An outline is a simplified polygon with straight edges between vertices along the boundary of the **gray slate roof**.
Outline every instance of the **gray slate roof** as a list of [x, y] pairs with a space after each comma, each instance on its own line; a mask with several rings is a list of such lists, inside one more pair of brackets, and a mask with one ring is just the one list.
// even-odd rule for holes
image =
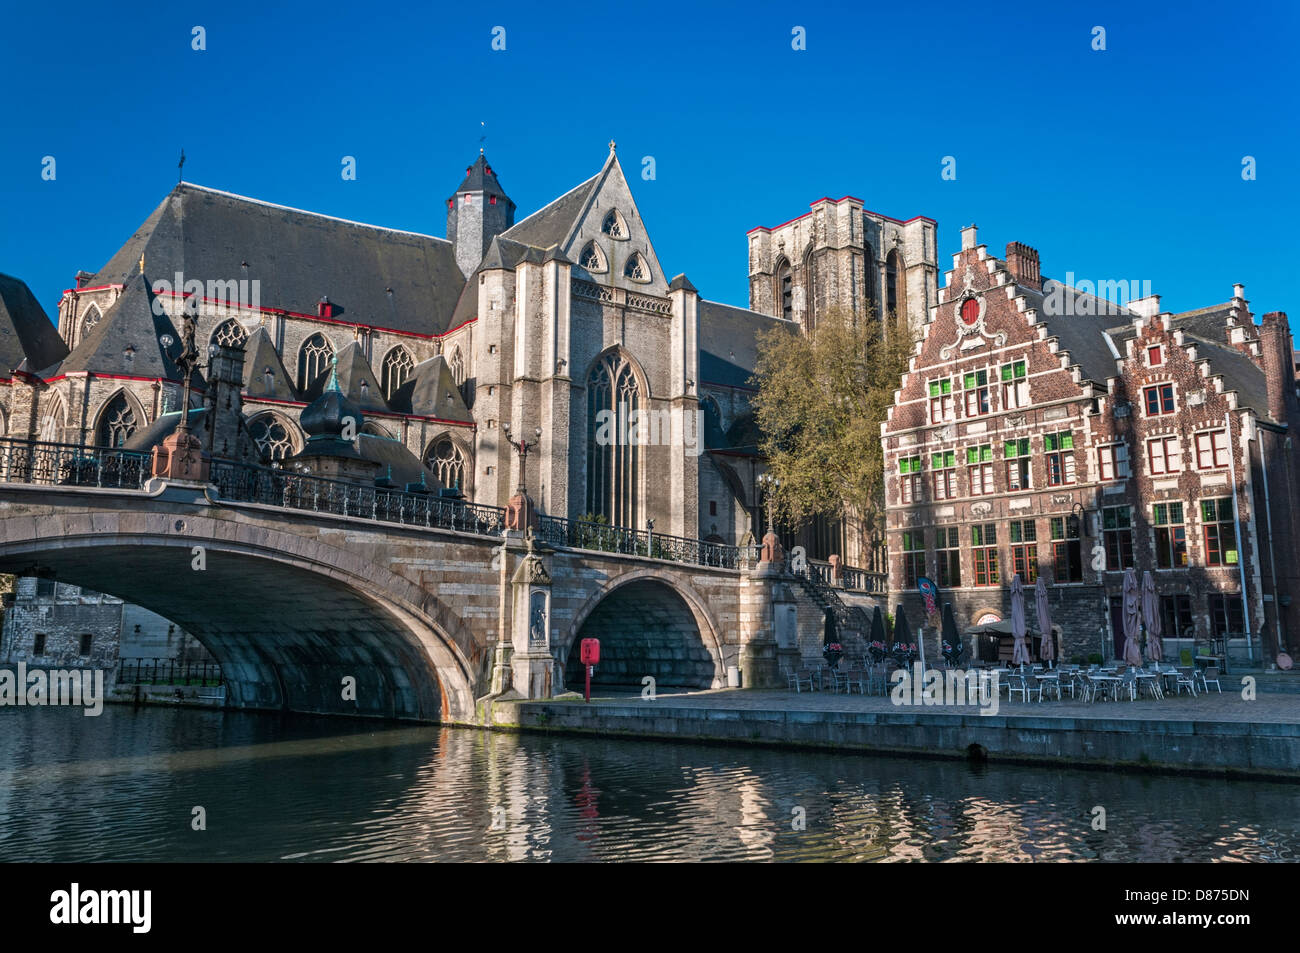
[[792, 322], [740, 308], [701, 299], [699, 303], [699, 319], [700, 375], [702, 383], [728, 386], [751, 387], [750, 379], [757, 364], [759, 332], [778, 326], [795, 334], [799, 328]]
[[602, 174], [598, 174], [558, 198], [537, 212], [520, 221], [501, 234], [504, 238], [540, 249], [546, 249], [553, 245], [562, 244], [586, 206]]
[[[265, 327], [258, 327], [252, 332], [245, 346], [244, 381], [245, 392], [252, 398], [262, 397], [286, 401], [297, 401], [297, 396], [292, 379], [285, 368]], [[268, 367], [271, 373], [270, 386], [268, 390], [267, 371]]]
[[0, 376], [7, 376], [9, 372], [26, 362], [25, 369], [35, 373], [60, 362], [68, 353], [65, 344], [38, 301], [24, 282], [14, 277], [0, 274]]
[[[117, 374], [154, 379], [181, 380], [181, 375], [174, 362], [181, 349], [180, 334], [160, 305], [156, 310], [149, 278], [138, 273], [127, 281], [123, 292], [60, 365], [60, 373], [91, 371], [100, 374]], [[167, 335], [172, 343], [164, 347], [161, 339]], [[195, 373], [195, 383], [201, 383], [201, 374]]]
[[[1231, 346], [1202, 338], [1198, 335], [1185, 334], [1184, 342], [1196, 345], [1198, 359], [1209, 359], [1211, 376], [1217, 375], [1222, 377], [1224, 391], [1236, 391], [1238, 395], [1238, 406], [1251, 409], [1262, 419], [1272, 420], [1268, 407], [1267, 387], [1264, 372], [1247, 356]], [[1222, 334], [1222, 324], [1218, 327]]]
[[[371, 412], [385, 413], [389, 409], [382, 396], [381, 385], [358, 343], [354, 341], [341, 348], [336, 356], [336, 371], [340, 391], [364, 413]], [[305, 401], [310, 402], [321, 396], [332, 372], [326, 370], [311, 385], [304, 396]]]
[[260, 306], [314, 315], [321, 297], [328, 296], [340, 320], [429, 335], [446, 329], [465, 279], [455, 261], [454, 245], [440, 238], [351, 222], [184, 183], [177, 185], [137, 231], [90, 281], [90, 286], [124, 282], [138, 273], [142, 253], [148, 274], [171, 281], [178, 271], [188, 280], [217, 281], [260, 280]]
[[[1044, 279], [1044, 293], [1018, 285], [1018, 292], [1025, 294], [1027, 306], [1036, 309], [1040, 323], [1046, 326], [1049, 337], [1057, 338], [1060, 349], [1069, 351], [1072, 363], [1079, 365], [1085, 378], [1100, 383], [1116, 376], [1115, 356], [1106, 342], [1105, 333], [1110, 330], [1120, 354], [1125, 353], [1121, 341], [1132, 335], [1132, 321], [1138, 318], [1136, 314], [1109, 301], [1084, 293], [1049, 279]], [[1064, 305], [1057, 313], [1049, 313], [1046, 301], [1057, 284], [1063, 289]]]
[[456, 193], [471, 192], [484, 192], [502, 197], [506, 197], [504, 192], [494, 172], [488, 164], [484, 155], [480, 153], [473, 164], [469, 167], [465, 178], [457, 189]]
[[473, 416], [467, 408], [455, 383], [454, 376], [443, 355], [438, 355], [416, 365], [407, 381], [394, 394], [390, 405], [397, 412], [454, 421], [473, 422]]

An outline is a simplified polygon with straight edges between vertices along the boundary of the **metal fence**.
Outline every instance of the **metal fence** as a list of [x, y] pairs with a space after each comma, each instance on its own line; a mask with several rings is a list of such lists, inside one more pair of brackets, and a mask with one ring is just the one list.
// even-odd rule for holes
[[539, 516], [538, 537], [549, 545], [661, 559], [729, 569], [739, 569], [747, 559], [757, 559], [758, 547], [741, 547], [597, 523], [549, 516]]
[[188, 662], [165, 658], [120, 659], [117, 677], [117, 685], [177, 685], [207, 687], [222, 686], [223, 680], [221, 666], [214, 662]]
[[149, 476], [151, 453], [144, 451], [131, 451], [115, 448], [91, 447], [0, 438], [0, 482], [20, 483], [38, 485], [141, 489]]
[[454, 530], [482, 535], [501, 535], [505, 524], [504, 508], [438, 497], [433, 492], [419, 492], [362, 485], [297, 473], [293, 471], [213, 461], [210, 478], [223, 499], [365, 518], [411, 526]]

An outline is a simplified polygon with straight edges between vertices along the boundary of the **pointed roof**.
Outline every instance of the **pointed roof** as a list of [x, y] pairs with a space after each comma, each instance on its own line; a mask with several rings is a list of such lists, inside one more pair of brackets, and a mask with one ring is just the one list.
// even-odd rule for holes
[[[180, 380], [182, 376], [174, 361], [181, 348], [181, 335], [156, 298], [146, 275], [138, 273], [127, 282], [123, 292], [60, 365], [60, 373], [87, 371], [100, 374], [114, 374], [155, 379]], [[165, 346], [161, 341], [165, 336], [171, 343]]]
[[523, 219], [502, 233], [502, 237], [520, 243], [542, 249], [558, 244], [562, 246], [586, 209], [604, 174], [603, 170], [531, 215]]
[[0, 274], [0, 375], [6, 375], [26, 361], [26, 370], [39, 371], [57, 363], [68, 354], [65, 344], [38, 301], [24, 282], [12, 276]]
[[87, 284], [94, 285], [121, 283], [138, 274], [142, 254], [148, 271], [171, 280], [176, 273], [204, 281], [258, 281], [260, 306], [314, 315], [321, 297], [328, 296], [341, 320], [423, 334], [444, 332], [466, 278], [456, 263], [454, 245], [442, 238], [344, 220], [186, 183], [177, 185], [139, 228]]
[[394, 395], [392, 402], [393, 410], [403, 413], [469, 423], [473, 423], [473, 417], [462, 398], [452, 372], [443, 355], [438, 355], [417, 365], [413, 370], [411, 376]]
[[[347, 398], [364, 412], [387, 412], [388, 408], [382, 396], [381, 385], [358, 342], [354, 341], [340, 349], [333, 359], [329, 374], [330, 386], [336, 385]], [[307, 391], [304, 399], [311, 401], [320, 396], [325, 388], [326, 375], [322, 375]]]
[[258, 327], [251, 334], [245, 345], [244, 390], [249, 398], [268, 398], [294, 402], [297, 398], [292, 381], [265, 327]]
[[494, 171], [488, 163], [481, 151], [474, 163], [466, 171], [466, 176], [456, 191], [457, 194], [468, 192], [482, 192], [499, 195], [508, 199], [498, 180]]

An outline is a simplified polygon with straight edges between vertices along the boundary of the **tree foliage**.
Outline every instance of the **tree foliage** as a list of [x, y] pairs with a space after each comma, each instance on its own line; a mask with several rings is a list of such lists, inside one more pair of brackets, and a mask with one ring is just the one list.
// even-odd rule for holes
[[755, 380], [759, 392], [753, 402], [756, 420], [763, 434], [760, 449], [767, 458], [769, 472], [780, 481], [775, 497], [780, 520], [797, 526], [817, 514], [842, 519], [859, 533], [864, 545], [884, 528], [884, 480], [881, 428], [914, 348], [907, 333], [885, 332], [882, 323], [869, 316], [856, 322], [844, 314], [832, 310], [811, 335], [794, 334], [776, 327], [761, 336]]

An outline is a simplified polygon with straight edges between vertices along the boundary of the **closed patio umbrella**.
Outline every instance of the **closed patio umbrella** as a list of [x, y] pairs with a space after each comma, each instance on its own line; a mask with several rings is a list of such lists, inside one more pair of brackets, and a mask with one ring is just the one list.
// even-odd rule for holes
[[894, 641], [906, 646], [911, 643], [913, 636], [910, 630], [906, 614], [904, 607], [900, 604], [896, 608], [894, 616]]
[[1150, 660], [1158, 662], [1162, 660], [1163, 654], [1161, 639], [1161, 632], [1162, 626], [1159, 609], [1158, 597], [1155, 590], [1153, 574], [1149, 570], [1144, 572], [1142, 591], [1142, 599], [1143, 613], [1147, 634], [1147, 655]]
[[942, 634], [943, 641], [948, 643], [952, 648], [954, 664], [960, 664], [962, 652], [962, 641], [950, 603], [944, 603], [942, 615]]
[[1035, 586], [1035, 598], [1038, 621], [1041, 636], [1040, 657], [1045, 661], [1051, 662], [1056, 656], [1056, 648], [1053, 642], [1047, 591], [1043, 576], [1039, 576]]
[[1026, 633], [1026, 624], [1024, 594], [1024, 589], [1019, 573], [1013, 575], [1010, 588], [1011, 596], [1012, 633], [1014, 638], [1013, 647], [1012, 663], [1016, 665], [1024, 664], [1030, 661], [1030, 655], [1025, 641]]
[[1123, 649], [1123, 660], [1132, 666], [1140, 666], [1142, 661], [1138, 641], [1141, 623], [1141, 594], [1135, 570], [1130, 567], [1125, 573], [1123, 584], [1122, 611], [1125, 639]]

